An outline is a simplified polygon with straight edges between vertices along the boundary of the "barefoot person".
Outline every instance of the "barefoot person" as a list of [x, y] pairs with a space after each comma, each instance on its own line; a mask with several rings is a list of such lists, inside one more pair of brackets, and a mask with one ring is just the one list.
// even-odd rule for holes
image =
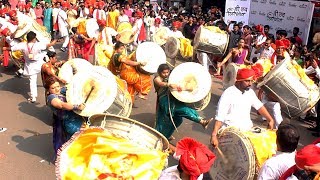
[[172, 96], [169, 90], [175, 90], [182, 91], [182, 88], [175, 84], [169, 84], [168, 81], [170, 70], [169, 66], [166, 64], [161, 64], [158, 69], [158, 75], [154, 79], [154, 86], [157, 93], [157, 107], [156, 124], [155, 129], [161, 133], [167, 138], [173, 139], [172, 135], [175, 129], [179, 127], [183, 121], [183, 118], [186, 118], [190, 120], [200, 124], [206, 129], [208, 125], [213, 119], [205, 120], [201, 117], [199, 115], [197, 111], [189, 107], [184, 103], [178, 100]]

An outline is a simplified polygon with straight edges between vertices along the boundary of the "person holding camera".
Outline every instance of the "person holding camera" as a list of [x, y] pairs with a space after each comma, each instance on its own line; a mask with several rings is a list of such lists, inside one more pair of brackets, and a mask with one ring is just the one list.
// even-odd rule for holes
[[[242, 35], [241, 31], [240, 30], [239, 25], [235, 22], [237, 21], [230, 21], [226, 29], [227, 32], [229, 33], [230, 37], [229, 36], [228, 50], [229, 51], [233, 48], [237, 47], [237, 44]], [[229, 28], [232, 23], [233, 25], [233, 30], [229, 30]]]

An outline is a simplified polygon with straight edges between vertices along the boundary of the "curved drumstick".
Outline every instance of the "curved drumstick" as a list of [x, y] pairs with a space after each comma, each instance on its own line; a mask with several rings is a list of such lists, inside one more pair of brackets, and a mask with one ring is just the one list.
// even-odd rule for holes
[[221, 157], [224, 164], [227, 164], [228, 163], [228, 159], [225, 157], [223, 153], [217, 145], [216, 149], [217, 147], [217, 150]]

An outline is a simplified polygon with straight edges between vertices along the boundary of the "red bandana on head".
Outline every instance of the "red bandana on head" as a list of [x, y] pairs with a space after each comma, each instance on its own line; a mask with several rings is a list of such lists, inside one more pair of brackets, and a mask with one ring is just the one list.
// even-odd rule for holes
[[242, 68], [244, 69], [240, 69], [238, 70], [236, 80], [238, 81], [253, 80], [254, 80], [255, 75], [255, 71], [251, 69], [247, 68]]
[[215, 156], [205, 145], [191, 138], [182, 138], [177, 144], [176, 151], [177, 156], [181, 155], [179, 162], [179, 164], [181, 168], [186, 174], [190, 175], [190, 180], [196, 180], [198, 176], [202, 175], [201, 174], [209, 171], [216, 157]]

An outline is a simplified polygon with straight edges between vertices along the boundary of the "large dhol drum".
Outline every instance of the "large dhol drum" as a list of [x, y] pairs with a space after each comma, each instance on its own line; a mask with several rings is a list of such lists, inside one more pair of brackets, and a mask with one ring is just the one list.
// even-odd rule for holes
[[101, 113], [106, 113], [129, 117], [132, 109], [132, 103], [130, 95], [123, 85], [118, 83], [116, 78], [110, 71], [103, 67], [97, 66], [93, 66], [90, 71], [81, 71], [75, 74], [72, 79], [70, 83], [67, 85], [68, 89], [66, 96], [67, 97], [67, 101], [73, 104], [78, 104], [85, 103], [86, 105], [83, 111], [74, 111], [78, 114], [82, 116], [88, 117], [94, 114]]
[[145, 74], [152, 74], [156, 73], [158, 68], [160, 64], [165, 64], [166, 62], [166, 57], [165, 53], [161, 47], [157, 44], [153, 42], [145, 42], [141, 44], [140, 44], [137, 49], [136, 52], [136, 61], [139, 62], [146, 62], [146, 65], [138, 68], [138, 71]]
[[161, 46], [165, 44], [166, 44], [168, 38], [171, 32], [171, 30], [169, 28], [165, 27], [160, 27], [160, 28], [156, 30], [155, 34], [153, 36], [153, 42], [154, 42]]
[[21, 14], [19, 14], [18, 17], [19, 24], [17, 29], [15, 33], [14, 34], [14, 38], [23, 38], [28, 32], [32, 31], [36, 33], [36, 37], [38, 41], [43, 42], [47, 44], [50, 43], [51, 39], [51, 37], [50, 33], [47, 32], [45, 27], [40, 25], [34, 20], [32, 19], [28, 16]]
[[311, 109], [318, 101], [320, 97], [319, 87], [311, 80], [307, 76], [302, 68], [296, 63], [290, 60], [284, 60], [275, 66], [264, 78], [257, 86], [258, 88], [262, 88], [263, 90], [268, 96], [276, 98], [281, 105], [284, 112], [290, 117], [297, 117]]
[[131, 30], [132, 32], [132, 24], [131, 26], [130, 22], [121, 22], [120, 24], [119, 22], [116, 30], [118, 33], [126, 30]]
[[225, 31], [221, 31], [218, 27], [208, 26], [209, 27], [200, 26], [197, 31], [195, 35], [194, 42], [194, 49], [198, 50], [203, 52], [210, 53], [216, 56], [223, 56], [228, 48], [229, 36]]
[[83, 71], [88, 72], [86, 71], [91, 71], [91, 68], [93, 68], [93, 66], [91, 63], [84, 59], [78, 58], [74, 58], [64, 63], [59, 70], [59, 72], [58, 76], [63, 79], [68, 83], [69, 83], [74, 75], [75, 74], [78, 72]]
[[218, 134], [219, 144], [219, 148], [222, 153], [224, 157], [218, 152], [219, 150], [215, 149], [214, 151], [217, 157], [212, 168], [212, 179], [217, 180], [252, 180], [257, 178], [257, 174], [259, 170], [265, 161], [271, 157], [276, 153], [276, 135], [275, 131], [261, 129], [260, 128], [261, 132], [253, 132], [249, 131], [243, 132], [231, 127], [228, 127]]
[[165, 165], [168, 154], [165, 152], [168, 148], [169, 144], [167, 140], [162, 134], [143, 124], [131, 119], [112, 115], [102, 114], [98, 114], [90, 117], [89, 119], [94, 127], [87, 128], [74, 134], [70, 140], [62, 146], [57, 155], [56, 168], [56, 173], [57, 179], [109, 179], [111, 176], [111, 179], [158, 179]]
[[133, 42], [134, 41], [134, 37], [133, 33], [132, 26], [129, 22], [122, 22], [118, 25], [117, 29], [117, 33], [118, 32], [120, 36], [119, 41], [125, 44], [129, 44]]
[[197, 102], [193, 103], [186, 103], [186, 105], [198, 111], [202, 111], [203, 110], [209, 105], [211, 98], [211, 92], [209, 92], [203, 99]]
[[[172, 59], [179, 59], [183, 61], [192, 61], [193, 53], [193, 49], [191, 45], [191, 41], [190, 43], [189, 40], [183, 39], [186, 41], [183, 47], [181, 44], [180, 40], [182, 40], [180, 37], [180, 39], [173, 37], [169, 37], [171, 38], [168, 38], [166, 43], [165, 46], [165, 52], [166, 56]], [[182, 52], [183, 50], [184, 54], [182, 54]], [[189, 52], [184, 52], [186, 51], [191, 51]], [[184, 46], [189, 46], [187, 47]]]
[[132, 119], [114, 115], [108, 114], [96, 114], [89, 117], [90, 126], [94, 126], [101, 127], [107, 130], [113, 134], [115, 134], [130, 140], [138, 145], [148, 149], [165, 150], [169, 148], [169, 145], [167, 140], [162, 134], [146, 125]]
[[96, 19], [92, 18], [91, 19], [81, 18], [77, 18], [73, 23], [73, 27], [77, 27], [77, 30], [79, 34], [82, 34], [89, 37], [90, 38], [92, 38], [96, 36], [98, 29], [99, 31], [99, 26]]
[[223, 74], [223, 89], [227, 89], [229, 87], [234, 85], [236, 81], [236, 79], [237, 73], [239, 69], [246, 68], [247, 66], [243, 64], [243, 65], [233, 63], [229, 63], [226, 67]]
[[[211, 96], [211, 82], [212, 84], [211, 76], [204, 66], [197, 63], [188, 62], [181, 64], [174, 68], [169, 77], [168, 84], [177, 84], [184, 90], [180, 92], [176, 90], [172, 90], [171, 93], [175, 98], [182, 102], [189, 103], [196, 103], [194, 107], [200, 106], [196, 104], [202, 104], [207, 105], [210, 101], [210, 99], [207, 99], [209, 93]], [[204, 109], [206, 106], [201, 105], [199, 109]]]

